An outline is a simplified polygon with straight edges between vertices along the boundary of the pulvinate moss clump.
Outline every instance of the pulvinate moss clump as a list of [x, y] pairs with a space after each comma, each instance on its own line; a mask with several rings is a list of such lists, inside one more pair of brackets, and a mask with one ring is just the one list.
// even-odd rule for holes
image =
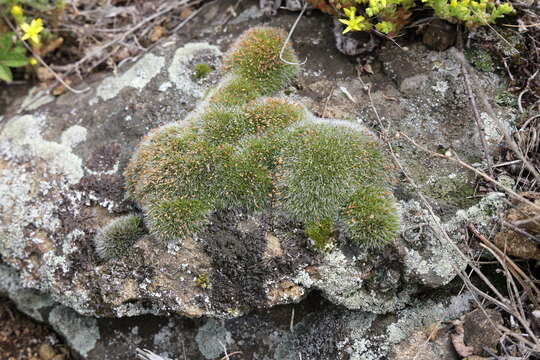
[[[307, 233], [321, 249], [329, 236], [336, 230], [343, 231], [355, 245], [369, 247], [381, 246], [393, 240], [399, 227], [397, 213], [386, 183], [387, 163], [375, 138], [361, 126], [346, 121], [317, 119], [298, 103], [278, 94], [290, 84], [298, 72], [298, 67], [280, 60], [280, 52], [286, 37], [281, 30], [260, 26], [244, 33], [226, 56], [224, 63], [225, 78], [208, 95], [197, 111], [184, 122], [165, 126], [152, 132], [139, 146], [125, 171], [128, 193], [143, 209], [147, 226], [153, 235], [166, 242], [179, 240], [197, 233], [215, 211], [233, 209], [251, 213], [275, 211], [305, 224]], [[288, 43], [282, 55], [289, 63], [298, 59]]]
[[107, 260], [116, 259], [126, 255], [133, 244], [146, 233], [142, 217], [135, 215], [125, 215], [114, 220], [99, 231], [97, 235], [94, 238], [94, 244], [98, 257], [103, 260]]

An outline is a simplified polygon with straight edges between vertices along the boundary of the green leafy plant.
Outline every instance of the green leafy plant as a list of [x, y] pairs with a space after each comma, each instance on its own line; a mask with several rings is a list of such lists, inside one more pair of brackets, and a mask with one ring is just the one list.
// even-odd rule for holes
[[15, 34], [9, 32], [4, 34], [0, 38], [0, 80], [3, 80], [9, 83], [13, 80], [13, 75], [10, 68], [22, 67], [28, 64], [28, 60], [26, 56], [26, 50], [23, 46], [21, 41], [14, 41]]
[[[147, 227], [154, 236], [166, 242], [180, 240], [184, 237], [195, 235], [209, 220], [214, 211], [232, 209], [250, 213], [276, 211], [287, 216], [290, 220], [303, 222], [306, 227], [306, 234], [314, 240], [316, 249], [325, 250], [326, 242], [334, 229], [342, 231], [358, 246], [374, 247], [381, 246], [393, 239], [397, 230], [398, 216], [390, 196], [380, 197], [380, 193], [388, 194], [386, 180], [387, 162], [376, 139], [363, 127], [347, 121], [318, 119], [301, 105], [287, 98], [267, 97], [285, 88], [298, 72], [297, 66], [280, 60], [280, 49], [286, 37], [282, 31], [264, 26], [246, 31], [225, 58], [224, 69], [228, 73], [197, 110], [186, 122], [167, 125], [152, 132], [138, 147], [125, 171], [128, 194], [143, 208]], [[346, 211], [352, 203], [369, 216], [376, 211], [375, 218], [356, 222], [359, 214]], [[291, 61], [297, 58], [289, 44], [284, 56]], [[381, 227], [374, 226], [376, 220]]]

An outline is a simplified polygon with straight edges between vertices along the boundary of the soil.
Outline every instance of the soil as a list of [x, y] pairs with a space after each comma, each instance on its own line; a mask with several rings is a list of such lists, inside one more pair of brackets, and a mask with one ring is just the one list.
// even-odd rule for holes
[[[68, 349], [50, 327], [37, 323], [25, 315], [18, 311], [12, 302], [5, 298], [0, 297], [0, 360], [66, 360], [71, 358]], [[45, 351], [46, 349], [51, 350], [51, 346], [55, 353]], [[42, 347], [41, 356], [40, 355], [40, 347]]]
[[[229, 299], [230, 308], [247, 307], [265, 307], [267, 300], [264, 285], [282, 279], [303, 264], [309, 265], [316, 263], [317, 255], [306, 248], [305, 244], [307, 240], [302, 233], [295, 233], [291, 231], [296, 226], [285, 221], [277, 214], [262, 215], [256, 231], [244, 232], [238, 229], [238, 223], [247, 220], [246, 215], [236, 214], [232, 211], [223, 211], [213, 215], [212, 224], [200, 237], [203, 241], [205, 250], [213, 261], [214, 272], [210, 275], [211, 297], [216, 299], [216, 303], [224, 303], [224, 299]], [[283, 249], [283, 255], [265, 258], [264, 254], [267, 246], [266, 237], [268, 233], [277, 235], [280, 240], [280, 245]], [[216, 227], [216, 223], [224, 224]]]

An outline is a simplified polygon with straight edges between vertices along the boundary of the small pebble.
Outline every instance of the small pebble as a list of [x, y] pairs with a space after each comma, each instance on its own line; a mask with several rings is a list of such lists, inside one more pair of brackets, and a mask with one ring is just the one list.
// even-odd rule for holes
[[39, 355], [41, 359], [42, 360], [52, 360], [55, 356], [56, 354], [53, 348], [50, 344], [44, 343], [39, 347]]

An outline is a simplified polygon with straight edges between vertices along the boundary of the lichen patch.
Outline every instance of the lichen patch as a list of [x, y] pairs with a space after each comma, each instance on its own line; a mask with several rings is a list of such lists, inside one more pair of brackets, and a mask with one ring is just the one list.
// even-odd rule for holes
[[101, 85], [97, 89], [97, 96], [104, 100], [108, 100], [117, 96], [122, 89], [129, 87], [135, 88], [140, 91], [157, 75], [159, 74], [165, 63], [165, 59], [150, 53], [147, 54], [132, 67], [128, 71], [117, 77], [110, 77], [104, 80]]
[[41, 130], [46, 118], [27, 115], [13, 118], [5, 127], [0, 134], [0, 153], [9, 159], [31, 157], [40, 158], [48, 162], [50, 166], [49, 170], [53, 173], [61, 173], [65, 175], [69, 182], [73, 184], [78, 182], [84, 174], [82, 164], [82, 159], [73, 153], [72, 148], [86, 139], [86, 128], [76, 125], [65, 130], [61, 137], [61, 143], [45, 140], [41, 134]]

